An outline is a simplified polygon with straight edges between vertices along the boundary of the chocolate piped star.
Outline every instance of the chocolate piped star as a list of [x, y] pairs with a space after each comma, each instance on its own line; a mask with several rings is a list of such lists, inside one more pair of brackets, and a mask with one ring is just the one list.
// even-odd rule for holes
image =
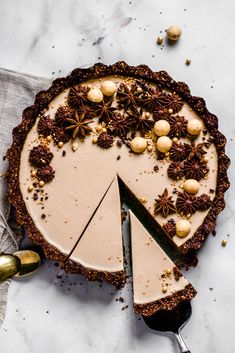
[[176, 207], [178, 211], [184, 215], [192, 214], [196, 212], [198, 209], [198, 204], [197, 197], [194, 196], [185, 192], [181, 193], [179, 193], [176, 202]]

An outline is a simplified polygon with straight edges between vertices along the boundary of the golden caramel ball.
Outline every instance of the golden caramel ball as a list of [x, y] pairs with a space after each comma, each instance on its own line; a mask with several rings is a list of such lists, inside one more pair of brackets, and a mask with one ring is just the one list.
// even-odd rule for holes
[[154, 125], [154, 131], [157, 136], [164, 136], [168, 134], [170, 130], [170, 124], [165, 120], [161, 120], [157, 121]]
[[98, 88], [91, 88], [88, 93], [87, 96], [88, 100], [90, 100], [92, 102], [98, 103], [102, 101], [103, 99], [103, 95], [102, 91]]
[[183, 238], [185, 237], [190, 233], [191, 229], [191, 225], [189, 221], [183, 219], [176, 222], [176, 234], [178, 237]]
[[169, 151], [172, 145], [172, 142], [170, 138], [166, 136], [162, 136], [158, 138], [157, 143], [156, 145], [158, 150], [163, 153], [165, 153]]
[[136, 153], [140, 153], [144, 152], [147, 147], [147, 143], [146, 139], [145, 139], [141, 137], [135, 137], [131, 142], [131, 147], [132, 151]]
[[187, 129], [188, 133], [195, 136], [200, 134], [200, 133], [202, 129], [202, 123], [197, 119], [192, 119], [188, 121], [187, 125]]
[[101, 89], [102, 93], [106, 96], [111, 96], [115, 93], [117, 88], [115, 83], [113, 81], [109, 80], [105, 81], [103, 81], [101, 85]]

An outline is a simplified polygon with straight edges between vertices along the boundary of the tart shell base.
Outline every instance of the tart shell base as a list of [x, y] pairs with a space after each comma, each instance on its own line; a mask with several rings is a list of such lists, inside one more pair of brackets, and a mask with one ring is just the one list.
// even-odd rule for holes
[[172, 310], [181, 302], [185, 301], [189, 301], [195, 297], [197, 293], [195, 289], [193, 288], [191, 284], [188, 284], [185, 288], [185, 289], [172, 294], [164, 298], [151, 303], [143, 304], [134, 304], [134, 309], [136, 313], [141, 314], [145, 316], [150, 316], [160, 310]]

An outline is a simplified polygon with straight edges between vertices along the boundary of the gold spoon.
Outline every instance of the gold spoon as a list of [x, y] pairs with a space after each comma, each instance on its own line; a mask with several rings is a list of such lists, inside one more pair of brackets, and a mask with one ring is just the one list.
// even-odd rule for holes
[[15, 276], [19, 277], [28, 275], [35, 271], [40, 265], [41, 263], [41, 259], [39, 255], [35, 252], [31, 250], [22, 250], [15, 252], [13, 255], [19, 258], [21, 263], [21, 267], [20, 270]]
[[40, 256], [35, 252], [30, 250], [20, 250], [22, 251], [18, 251], [13, 254], [1, 254], [0, 257], [0, 282], [2, 282], [11, 277], [15, 276], [19, 277], [31, 274], [33, 272], [40, 266], [41, 262]]

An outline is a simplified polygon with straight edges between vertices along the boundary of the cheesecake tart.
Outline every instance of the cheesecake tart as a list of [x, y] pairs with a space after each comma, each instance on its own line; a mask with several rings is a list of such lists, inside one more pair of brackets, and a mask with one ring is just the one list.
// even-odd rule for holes
[[[226, 138], [218, 131], [218, 119], [208, 111], [204, 99], [192, 96], [186, 83], [174, 81], [165, 71], [154, 72], [144, 65], [134, 67], [122, 62], [109, 66], [97, 64], [88, 69], [75, 69], [67, 78], [59, 78], [54, 81], [49, 89], [38, 93], [33, 106], [24, 109], [22, 123], [13, 130], [13, 143], [7, 154], [9, 162], [8, 179], [8, 193], [9, 201], [16, 211], [17, 222], [23, 226], [29, 237], [42, 246], [46, 257], [63, 262], [67, 272], [80, 272], [93, 279], [105, 279], [117, 286], [123, 285], [123, 251], [120, 233], [120, 212], [117, 207], [119, 197], [117, 179], [126, 187], [139, 205], [145, 209], [154, 222], [157, 232], [161, 233], [179, 254], [187, 254], [200, 248], [208, 234], [215, 230], [217, 216], [224, 208], [224, 193], [229, 186], [227, 171], [229, 160], [225, 153]], [[107, 234], [102, 234], [102, 223], [107, 231]], [[89, 246], [93, 253], [85, 253]], [[115, 247], [110, 248], [111, 238]], [[112, 222], [108, 223], [108, 218], [112, 218]], [[107, 248], [103, 247], [107, 241]], [[113, 201], [112, 211], [110, 205]]]
[[135, 312], [149, 317], [159, 310], [173, 310], [181, 301], [189, 301], [196, 295], [196, 291], [192, 286], [183, 276], [179, 270], [139, 221], [134, 214], [130, 210], [131, 238], [131, 248], [133, 287], [133, 299]]

